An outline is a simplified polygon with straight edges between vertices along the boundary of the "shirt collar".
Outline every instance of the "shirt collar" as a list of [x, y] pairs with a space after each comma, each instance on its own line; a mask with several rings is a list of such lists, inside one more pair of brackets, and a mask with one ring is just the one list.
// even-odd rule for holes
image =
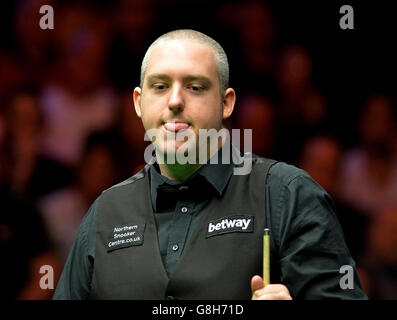
[[[221, 147], [218, 151], [206, 164], [202, 166], [190, 177], [186, 181], [182, 182], [171, 180], [166, 177], [161, 175], [159, 167], [157, 163], [153, 163], [150, 167], [149, 171], [150, 173], [150, 188], [153, 208], [158, 208], [157, 201], [157, 190], [159, 186], [166, 185], [183, 185], [189, 183], [194, 183], [195, 179], [197, 180], [197, 175], [202, 176], [207, 183], [213, 187], [218, 196], [222, 196], [229, 180], [233, 172], [234, 165], [231, 160], [226, 163], [221, 162], [222, 151], [224, 147]], [[215, 160], [217, 158], [217, 163], [211, 163], [211, 160]], [[226, 141], [229, 145], [231, 150], [230, 142]]]

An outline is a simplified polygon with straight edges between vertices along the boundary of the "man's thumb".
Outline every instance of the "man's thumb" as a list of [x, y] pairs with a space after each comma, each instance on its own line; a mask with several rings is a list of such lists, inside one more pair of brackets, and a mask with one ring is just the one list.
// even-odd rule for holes
[[257, 290], [260, 289], [262, 289], [265, 285], [263, 280], [261, 276], [255, 275], [251, 280], [251, 287], [252, 293]]

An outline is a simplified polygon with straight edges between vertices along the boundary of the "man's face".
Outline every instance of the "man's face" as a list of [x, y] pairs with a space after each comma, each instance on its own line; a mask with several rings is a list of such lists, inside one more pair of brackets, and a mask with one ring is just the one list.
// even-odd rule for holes
[[190, 40], [167, 40], [154, 47], [151, 52], [148, 63], [142, 89], [136, 88], [134, 92], [134, 100], [137, 113], [141, 118], [146, 131], [156, 128], [162, 137], [155, 144], [156, 150], [166, 154], [170, 152], [176, 152], [184, 142], [173, 139], [167, 139], [167, 133], [183, 133], [183, 130], [192, 130], [195, 134], [196, 148], [198, 145], [199, 129], [213, 129], [220, 130], [222, 126], [222, 120], [230, 116], [231, 112], [229, 107], [224, 108], [225, 103], [223, 97], [221, 99], [215, 55], [211, 48]]

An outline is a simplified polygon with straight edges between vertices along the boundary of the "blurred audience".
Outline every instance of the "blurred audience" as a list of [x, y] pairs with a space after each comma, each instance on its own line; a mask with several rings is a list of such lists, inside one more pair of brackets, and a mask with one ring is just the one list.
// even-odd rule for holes
[[326, 135], [321, 135], [310, 138], [303, 147], [300, 159], [299, 166], [311, 175], [313, 179], [323, 187], [331, 196], [334, 202], [336, 214], [343, 230], [346, 242], [354, 259], [359, 263], [364, 253], [365, 232], [368, 222], [364, 213], [346, 203], [339, 195], [338, 185], [340, 168], [343, 151], [339, 143], [334, 137]]
[[374, 95], [367, 99], [358, 123], [359, 139], [359, 145], [346, 153], [342, 162], [342, 173], [339, 188], [340, 196], [353, 206], [361, 210], [369, 215], [378, 214], [383, 206], [397, 203], [397, 155], [396, 142], [397, 144], [396, 118], [393, 104], [388, 97], [381, 95]]
[[115, 2], [111, 15], [113, 23], [112, 28], [112, 35], [109, 58], [109, 72], [112, 82], [123, 90], [132, 90], [134, 86], [139, 83], [140, 66], [147, 47], [150, 45], [152, 29], [156, 18], [155, 4], [155, 0], [147, 0], [143, 1], [137, 0], [119, 0]]
[[[83, 30], [94, 30], [100, 34], [107, 45], [110, 34], [111, 20], [104, 18], [107, 16], [106, 9], [103, 5], [103, 1], [79, 0], [60, 1], [58, 0], [54, 9], [54, 14], [56, 11], [56, 27], [51, 31], [53, 34], [53, 46], [57, 56], [62, 55], [69, 50], [71, 39]], [[104, 66], [100, 66], [101, 70]]]
[[304, 142], [311, 136], [326, 131], [326, 121], [327, 111], [324, 97], [315, 87], [312, 81], [312, 62], [310, 56], [303, 47], [292, 45], [285, 48], [281, 55], [276, 76], [279, 90], [278, 109], [280, 125], [277, 158], [293, 164], [297, 164], [300, 151]]
[[7, 130], [5, 130], [5, 147], [7, 156], [5, 160], [7, 180], [9, 186], [13, 192], [29, 197], [33, 201], [48, 192], [64, 186], [73, 182], [73, 176], [72, 172], [60, 164], [48, 158], [40, 153], [40, 144], [43, 132], [43, 120], [37, 96], [36, 90], [28, 88], [23, 88], [10, 94], [7, 104], [6, 115]]
[[15, 36], [13, 46], [13, 58], [24, 75], [24, 80], [28, 83], [41, 83], [46, 80], [49, 72], [52, 69], [55, 55], [53, 43], [54, 39], [54, 32], [51, 31], [45, 32], [40, 28], [39, 19], [42, 15], [40, 13], [40, 7], [44, 5], [49, 5], [54, 7], [56, 3], [52, 0], [23, 0], [19, 1], [14, 14], [14, 22], [13, 26]]
[[[48, 265], [54, 269], [54, 283], [59, 276], [62, 266], [57, 258], [55, 250], [49, 238], [40, 213], [35, 205], [21, 189], [16, 190], [11, 177], [15, 174], [15, 170], [21, 170], [26, 174], [27, 170], [23, 170], [24, 165], [19, 165], [19, 160], [15, 168], [10, 164], [7, 146], [9, 142], [8, 132], [15, 129], [15, 123], [22, 120], [17, 118], [12, 124], [8, 115], [0, 111], [0, 201], [2, 205], [0, 217], [0, 249], [2, 253], [2, 260], [0, 271], [3, 276], [0, 294], [1, 299], [50, 299], [55, 290], [42, 290], [39, 285], [41, 276], [40, 271], [41, 266]], [[27, 106], [26, 113], [27, 119], [25, 123], [27, 132], [33, 133], [33, 123], [30, 110]], [[32, 98], [20, 95], [19, 99], [27, 99]], [[19, 149], [32, 149], [29, 147], [22, 147]], [[32, 174], [31, 166], [27, 164], [28, 168]], [[24, 132], [21, 136], [28, 139]], [[32, 105], [30, 100], [26, 105]], [[16, 109], [25, 107], [19, 105]], [[20, 155], [25, 152], [16, 152]], [[14, 129], [9, 130], [8, 125]]]
[[277, 124], [276, 113], [272, 104], [267, 98], [258, 94], [251, 94], [242, 96], [233, 116], [233, 122], [232, 129], [240, 129], [240, 146], [243, 151], [244, 149], [244, 129], [252, 129], [252, 152], [257, 155], [270, 158], [274, 157], [274, 151], [277, 133]]
[[369, 297], [373, 299], [380, 299], [397, 300], [397, 235], [397, 205], [391, 206], [383, 207], [380, 211], [373, 215], [368, 231], [366, 245], [368, 249], [365, 265], [365, 270], [368, 279]]
[[121, 171], [122, 179], [126, 179], [136, 173], [146, 165], [144, 158], [144, 153], [146, 148], [149, 144], [149, 142], [145, 140], [145, 131], [141, 120], [136, 114], [132, 97], [132, 92], [126, 92], [121, 95], [119, 111], [115, 125], [115, 131], [117, 134], [114, 144], [117, 145], [119, 152], [118, 162]]
[[15, 90], [22, 85], [26, 83], [26, 79], [24, 77], [24, 73], [21, 67], [13, 55], [13, 53], [7, 50], [2, 50], [0, 47], [0, 71], [1, 69], [0, 76], [0, 101], [5, 100], [9, 93]]
[[268, 2], [254, 0], [226, 3], [220, 7], [218, 17], [236, 36], [233, 40], [237, 46], [234, 49], [234, 55], [240, 55], [233, 66], [238, 74], [244, 74], [245, 77], [233, 79], [237, 86], [243, 90], [254, 90], [271, 97], [274, 97], [275, 88], [274, 73], [275, 59], [277, 52], [277, 26], [270, 6]]
[[63, 164], [73, 168], [78, 164], [83, 150], [84, 140], [92, 131], [109, 129], [113, 124], [118, 102], [116, 93], [108, 81], [104, 66], [106, 62], [107, 48], [107, 39], [104, 32], [99, 28], [89, 28], [83, 24], [81, 28], [77, 28], [70, 36], [64, 49], [61, 53], [56, 64], [53, 77], [43, 88], [40, 100], [45, 120], [45, 124], [42, 149], [45, 154]]
[[41, 276], [40, 271], [41, 266], [48, 265], [52, 267], [54, 271], [54, 284], [59, 276], [63, 265], [58, 258], [49, 238], [41, 216], [36, 207], [27, 199], [20, 195], [15, 195], [5, 183], [0, 180], [0, 200], [2, 204], [2, 208], [0, 218], [0, 249], [2, 253], [2, 262], [0, 268], [0, 272], [4, 275], [0, 292], [1, 299], [50, 299], [55, 290], [42, 290], [39, 285]]
[[111, 138], [105, 133], [94, 133], [89, 136], [79, 165], [77, 171], [77, 180], [75, 184], [47, 195], [41, 199], [40, 206], [48, 231], [62, 262], [65, 262], [72, 245], [75, 235], [83, 217], [89, 207], [100, 194], [100, 193], [114, 184], [119, 180], [119, 175], [116, 162], [114, 147], [109, 144]]

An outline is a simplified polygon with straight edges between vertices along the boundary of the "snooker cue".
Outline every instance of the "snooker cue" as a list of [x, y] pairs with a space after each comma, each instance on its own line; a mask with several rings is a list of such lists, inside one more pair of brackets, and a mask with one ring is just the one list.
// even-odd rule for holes
[[269, 237], [269, 233], [270, 229], [266, 228], [264, 229], [263, 244], [263, 280], [265, 285], [271, 284], [270, 283], [270, 252]]

